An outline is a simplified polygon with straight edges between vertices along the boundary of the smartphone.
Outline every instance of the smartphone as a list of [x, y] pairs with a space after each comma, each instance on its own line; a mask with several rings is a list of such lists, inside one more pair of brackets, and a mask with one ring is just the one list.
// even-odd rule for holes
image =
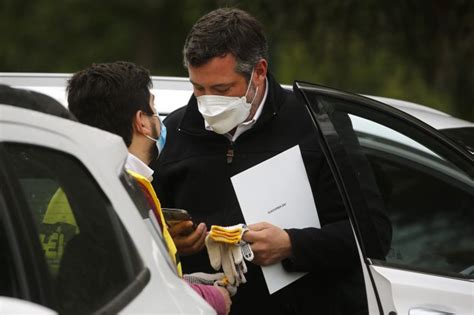
[[[174, 225], [184, 221], [192, 221], [191, 217], [187, 211], [183, 209], [173, 208], [163, 208], [161, 209], [166, 222], [170, 225]], [[193, 229], [195, 228], [195, 224], [193, 221]]]

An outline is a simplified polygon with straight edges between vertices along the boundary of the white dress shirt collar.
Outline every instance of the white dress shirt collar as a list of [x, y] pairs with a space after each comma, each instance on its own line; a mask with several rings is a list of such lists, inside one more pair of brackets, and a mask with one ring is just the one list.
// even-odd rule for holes
[[148, 179], [150, 182], [153, 180], [153, 176], [154, 171], [147, 165], [141, 160], [134, 155], [132, 153], [128, 152], [127, 160], [125, 166], [125, 168], [141, 175]]

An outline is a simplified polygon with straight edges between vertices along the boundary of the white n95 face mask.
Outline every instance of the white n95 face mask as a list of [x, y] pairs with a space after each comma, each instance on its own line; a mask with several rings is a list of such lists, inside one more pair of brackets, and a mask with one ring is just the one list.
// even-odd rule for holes
[[197, 97], [198, 109], [202, 116], [212, 129], [215, 132], [219, 134], [224, 134], [229, 132], [247, 119], [250, 113], [251, 106], [256, 97], [258, 90], [258, 86], [252, 100], [249, 104], [247, 101], [247, 96], [252, 80], [253, 70], [245, 95], [241, 97], [234, 97], [214, 95], [205, 95]]

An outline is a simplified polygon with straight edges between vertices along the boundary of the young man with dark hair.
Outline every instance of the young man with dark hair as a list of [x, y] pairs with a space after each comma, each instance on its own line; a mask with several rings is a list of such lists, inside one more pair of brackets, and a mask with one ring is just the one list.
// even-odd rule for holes
[[[155, 110], [154, 101], [154, 96], [150, 91], [152, 84], [148, 70], [129, 62], [117, 62], [111, 63], [95, 64], [73, 75], [67, 87], [69, 108], [80, 122], [114, 133], [122, 137], [129, 151], [126, 167], [137, 180], [153, 202], [153, 208], [161, 219], [162, 233], [167, 245], [170, 256], [176, 265], [177, 272], [181, 277], [181, 267], [176, 250], [161, 213], [161, 207], [157, 197], [151, 185], [153, 170], [147, 166], [152, 161], [158, 157], [164, 146], [166, 137], [166, 130]], [[231, 302], [229, 294], [225, 288], [215, 286], [192, 284], [193, 288], [221, 314], [225, 314], [229, 312]]]
[[[94, 64], [88, 68], [78, 72], [69, 80], [67, 88], [69, 109], [74, 113], [82, 123], [102, 129], [118, 135], [122, 137], [127, 147], [131, 145], [133, 134], [133, 122], [138, 118], [154, 118], [149, 120], [151, 127], [157, 127], [154, 109], [154, 97], [150, 91], [152, 84], [148, 70], [127, 62]], [[156, 128], [149, 128], [151, 132], [156, 133]]]
[[[187, 105], [170, 114], [165, 121], [170, 142], [163, 152], [154, 168], [159, 172], [154, 184], [164, 206], [187, 209], [195, 220], [211, 225], [230, 226], [245, 222], [231, 182], [231, 177], [296, 145], [300, 146], [322, 227], [299, 229], [282, 229], [267, 222], [253, 223], [243, 237], [250, 244], [255, 256], [252, 264], [248, 264], [247, 282], [239, 287], [239, 291], [233, 300], [233, 314], [361, 314], [367, 313], [365, 291], [358, 254], [351, 227], [335, 182], [320, 148], [313, 124], [303, 105], [299, 104], [293, 92], [283, 89], [268, 70], [268, 46], [261, 25], [254, 17], [239, 9], [226, 8], [212, 11], [199, 19], [188, 34], [183, 48], [184, 60], [194, 92]], [[174, 227], [172, 233], [179, 252], [190, 256], [182, 257], [186, 272], [209, 269], [208, 254], [202, 249], [200, 230], [190, 234], [190, 226], [185, 223]], [[308, 272], [310, 273], [271, 295], [268, 293], [260, 266], [281, 263], [288, 272]]]

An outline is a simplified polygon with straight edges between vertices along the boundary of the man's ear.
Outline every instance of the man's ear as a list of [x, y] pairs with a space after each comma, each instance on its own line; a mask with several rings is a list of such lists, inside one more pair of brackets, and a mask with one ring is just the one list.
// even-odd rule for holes
[[267, 73], [268, 65], [267, 61], [264, 59], [260, 59], [255, 66], [255, 75], [256, 81], [259, 83], [263, 83], [261, 82], [265, 81]]
[[147, 116], [144, 112], [139, 110], [135, 114], [132, 125], [133, 125], [133, 131], [141, 134], [148, 135], [151, 133], [150, 125], [149, 120]]

